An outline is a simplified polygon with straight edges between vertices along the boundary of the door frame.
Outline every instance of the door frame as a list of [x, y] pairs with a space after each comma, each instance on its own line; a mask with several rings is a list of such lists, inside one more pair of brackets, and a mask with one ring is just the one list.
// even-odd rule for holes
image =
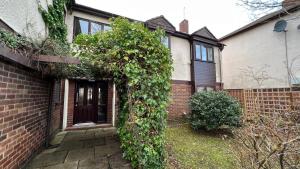
[[[107, 113], [108, 107], [108, 87], [108, 81], [102, 80], [75, 80], [74, 100], [73, 119], [73, 125], [77, 123], [76, 119], [77, 111], [76, 105], [77, 103], [77, 95], [79, 83], [84, 83], [88, 84], [89, 83], [93, 84], [93, 95], [96, 97], [92, 96], [96, 99], [92, 101], [95, 107], [95, 111], [94, 115], [95, 117], [95, 121], [93, 121], [97, 124], [100, 124], [107, 123], [108, 119], [108, 111]], [[98, 118], [98, 94], [99, 96], [98, 90], [99, 86], [105, 86], [106, 88], [106, 107], [105, 116], [105, 120], [100, 122]], [[84, 96], [86, 96], [86, 93], [84, 93]]]

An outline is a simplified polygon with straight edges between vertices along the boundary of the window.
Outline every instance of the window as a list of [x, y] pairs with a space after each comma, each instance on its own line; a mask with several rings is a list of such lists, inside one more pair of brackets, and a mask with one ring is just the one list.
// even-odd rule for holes
[[74, 20], [74, 36], [77, 36], [79, 34], [92, 34], [96, 33], [100, 31], [104, 31], [111, 30], [111, 28], [108, 24], [100, 23], [101, 22], [96, 22], [85, 19], [75, 17]]
[[195, 59], [197, 60], [201, 60], [201, 46], [200, 45], [196, 45], [196, 50], [195, 48], [196, 53], [195, 51], [196, 55]]
[[208, 61], [214, 62], [212, 61], [214, 61], [213, 56], [213, 48], [209, 47], [208, 49], [207, 47]]
[[205, 46], [201, 45], [201, 51], [202, 61], [207, 61], [207, 48]]
[[84, 20], [75, 20], [75, 35], [82, 34], [88, 34], [89, 30], [89, 25], [88, 21]]
[[212, 47], [201, 44], [195, 44], [195, 60], [199, 60], [205, 62], [212, 62], [214, 61], [213, 54], [213, 49]]
[[213, 91], [214, 89], [214, 87], [206, 86], [198, 86], [196, 89], [197, 92], [208, 91]]
[[101, 31], [101, 25], [97, 23], [91, 22], [91, 34], [97, 33], [97, 32]]
[[169, 36], [166, 36], [162, 38], [161, 41], [165, 46], [165, 47], [170, 48], [170, 40]]

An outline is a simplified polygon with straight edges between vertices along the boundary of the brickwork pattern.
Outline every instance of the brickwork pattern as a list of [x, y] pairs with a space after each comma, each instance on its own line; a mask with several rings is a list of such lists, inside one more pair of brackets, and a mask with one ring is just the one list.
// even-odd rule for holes
[[48, 81], [42, 79], [40, 75], [35, 75], [34, 71], [30, 70], [30, 71], [25, 70], [4, 62], [0, 62], [0, 168], [9, 169], [19, 168], [30, 156], [42, 146], [45, 141], [47, 118], [49, 99], [49, 85]]
[[60, 85], [56, 87], [55, 86], [52, 90], [53, 94], [52, 101], [52, 111], [51, 116], [50, 133], [51, 135], [55, 133], [61, 129], [62, 122], [63, 104], [63, 94], [62, 90], [64, 86], [61, 80], [59, 80], [56, 85]]
[[68, 102], [67, 123], [67, 127], [72, 127], [73, 125], [74, 110], [75, 94], [76, 91], [75, 86], [75, 82], [76, 84], [75, 80], [69, 80], [69, 85]]
[[184, 117], [184, 113], [189, 113], [190, 111], [189, 107], [188, 102], [192, 94], [192, 85], [190, 84], [178, 84], [174, 83], [172, 84], [171, 97], [171, 102], [168, 108], [169, 113], [167, 118], [171, 120], [174, 119], [182, 118], [183, 115]]

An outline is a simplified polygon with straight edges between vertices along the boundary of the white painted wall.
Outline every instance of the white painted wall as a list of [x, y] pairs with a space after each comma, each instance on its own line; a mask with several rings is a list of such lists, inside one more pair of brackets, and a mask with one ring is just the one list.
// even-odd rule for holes
[[216, 66], [215, 64], [216, 70], [216, 82], [220, 82], [218, 83], [222, 82], [221, 79], [222, 81], [222, 76], [221, 78], [222, 74], [221, 67], [220, 68], [221, 64], [221, 59], [222, 53], [219, 49], [218, 47], [214, 47], [214, 59]]
[[172, 59], [173, 59], [173, 67], [174, 69], [172, 73], [172, 80], [178, 80], [191, 81], [191, 68], [190, 49], [190, 44], [188, 40], [172, 36], [171, 35], [170, 39]]
[[[24, 36], [28, 37], [34, 41], [39, 41], [45, 39], [47, 34], [47, 30], [45, 24], [39, 11], [38, 10], [38, 0], [1, 0], [0, 5], [0, 18], [8, 25], [18, 33]], [[52, 4], [52, 0], [39, 0], [42, 7], [46, 9], [47, 8], [47, 4]]]
[[[254, 88], [261, 87], [265, 88], [280, 87], [289, 87], [288, 80], [288, 75], [286, 67], [285, 42], [284, 37], [284, 33], [273, 32], [274, 24], [280, 19], [277, 19], [245, 32], [232, 37], [221, 42], [226, 45], [222, 53], [222, 60], [224, 88]], [[296, 12], [283, 18], [288, 19], [296, 18], [288, 21], [287, 31], [288, 57], [290, 62], [294, 60], [293, 74], [299, 78], [300, 78], [300, 30], [296, 29], [300, 23], [300, 11]], [[259, 86], [257, 82], [244, 73], [248, 66], [253, 68], [250, 68], [256, 72], [264, 72], [269, 77]], [[245, 72], [251, 72], [250, 70]]]

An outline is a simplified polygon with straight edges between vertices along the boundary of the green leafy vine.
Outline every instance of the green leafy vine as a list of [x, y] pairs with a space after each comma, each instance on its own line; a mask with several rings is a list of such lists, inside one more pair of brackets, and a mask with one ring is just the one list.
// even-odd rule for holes
[[64, 14], [65, 6], [68, 1], [69, 0], [53, 0], [53, 4], [52, 5], [48, 5], [48, 9], [43, 9], [43, 8], [40, 4], [39, 7], [39, 11], [40, 11], [44, 21], [47, 26], [49, 30], [49, 37], [62, 43], [63, 44], [67, 44], [67, 27], [65, 23], [64, 22]]
[[120, 108], [118, 126], [118, 132], [125, 158], [131, 161], [133, 168], [156, 169], [163, 169], [165, 166], [165, 134], [167, 111], [166, 109], [169, 102], [169, 97], [172, 67], [172, 60], [170, 56], [170, 50], [161, 43], [161, 39], [164, 35], [163, 30], [149, 31], [143, 24], [130, 22], [126, 19], [118, 18], [111, 22], [112, 30], [91, 35], [79, 35], [74, 42], [78, 45], [78, 52], [80, 59], [92, 67], [92, 72], [97, 73], [106, 72], [115, 82], [120, 101]]

